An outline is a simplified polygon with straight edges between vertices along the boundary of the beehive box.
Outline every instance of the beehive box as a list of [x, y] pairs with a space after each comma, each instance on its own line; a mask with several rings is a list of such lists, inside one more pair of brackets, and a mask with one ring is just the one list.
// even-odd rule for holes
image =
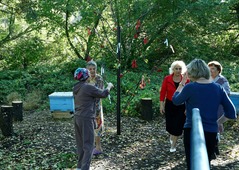
[[230, 96], [230, 98], [235, 106], [237, 111], [237, 114], [239, 114], [239, 92], [231, 92], [229, 98]]
[[50, 110], [53, 114], [53, 117], [58, 118], [65, 118], [72, 117], [72, 115], [74, 112], [74, 101], [73, 92], [55, 92], [49, 95], [50, 105]]

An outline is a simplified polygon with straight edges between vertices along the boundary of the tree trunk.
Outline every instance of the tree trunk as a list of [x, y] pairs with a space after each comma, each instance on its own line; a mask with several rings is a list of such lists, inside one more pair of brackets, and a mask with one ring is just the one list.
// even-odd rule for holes
[[13, 119], [16, 121], [22, 121], [23, 119], [23, 105], [22, 101], [12, 101], [13, 111]]
[[141, 110], [142, 108], [141, 113], [142, 119], [147, 120], [152, 120], [153, 118], [152, 102], [152, 99], [150, 98], [142, 98], [141, 101], [141, 106], [142, 106]]
[[13, 107], [11, 106], [2, 105], [1, 107], [0, 122], [0, 127], [2, 131], [2, 134], [5, 136], [12, 136], [13, 134], [13, 126], [12, 121]]

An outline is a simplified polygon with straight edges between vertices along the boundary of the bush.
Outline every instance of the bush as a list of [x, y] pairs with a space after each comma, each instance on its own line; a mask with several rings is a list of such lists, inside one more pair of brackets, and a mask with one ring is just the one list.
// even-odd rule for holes
[[0, 103], [8, 103], [9, 100], [7, 98], [8, 95], [15, 92], [22, 96], [24, 96], [24, 95], [26, 91], [26, 85], [22, 78], [22, 72], [18, 71], [14, 71], [6, 70], [5, 71], [1, 71], [0, 74], [1, 81], [0, 82]]
[[21, 95], [17, 92], [13, 92], [11, 93], [6, 97], [7, 99], [7, 103], [11, 105], [12, 103], [12, 101], [21, 101], [22, 99]]
[[42, 102], [42, 92], [38, 91], [34, 91], [32, 92], [27, 94], [24, 102], [23, 103], [23, 107], [25, 111], [29, 111], [33, 110], [38, 109]]
[[[47, 65], [35, 66], [25, 71], [15, 71], [5, 70], [0, 72], [1, 81], [0, 82], [0, 101], [8, 103], [12, 100], [24, 99], [23, 103], [23, 107], [25, 110], [44, 109], [48, 109], [49, 105], [48, 95], [54, 92], [72, 91], [72, 88], [75, 82], [72, 74], [75, 68], [84, 66], [86, 62], [79, 63], [79, 59], [70, 63], [55, 65]], [[144, 70], [137, 68], [126, 71], [122, 71], [123, 75], [121, 78], [121, 92], [120, 96], [121, 100], [121, 114], [124, 116], [129, 116], [136, 117], [141, 115], [141, 98], [151, 98], [153, 103], [153, 110], [154, 114], [159, 114], [159, 90], [164, 76], [168, 74], [168, 64], [160, 65], [160, 68], [149, 70]], [[103, 100], [103, 105], [104, 113], [108, 114], [116, 113], [117, 97], [117, 70], [113, 69], [105, 68], [105, 73], [104, 77], [105, 85], [106, 86], [106, 82], [112, 82], [114, 86], [110, 93], [111, 101], [107, 98]], [[238, 76], [238, 68], [235, 66], [226, 67], [225, 63], [222, 64], [225, 65], [223, 72], [223, 75], [228, 78], [231, 87], [231, 91], [238, 91], [239, 85], [237, 80]], [[142, 90], [139, 85], [143, 74], [145, 78], [146, 85]], [[98, 73], [100, 69], [98, 66]]]
[[[165, 76], [157, 72], [153, 72], [149, 70], [147, 70], [147, 71], [143, 73], [133, 72], [133, 71], [125, 73], [121, 79], [121, 114], [125, 116], [128, 116], [139, 117], [141, 112], [141, 99], [144, 98], [151, 98], [153, 103], [153, 110], [154, 114], [158, 114], [159, 110], [159, 90], [161, 86], [162, 78]], [[110, 81], [115, 85], [115, 87], [111, 92], [111, 99], [112, 103], [111, 105], [108, 99], [104, 99], [103, 102], [104, 112], [110, 113], [115, 112], [116, 112], [117, 96], [117, 86], [116, 77], [109, 76]], [[145, 88], [141, 89], [140, 89], [139, 85], [142, 77], [142, 75], [144, 75], [146, 84]]]

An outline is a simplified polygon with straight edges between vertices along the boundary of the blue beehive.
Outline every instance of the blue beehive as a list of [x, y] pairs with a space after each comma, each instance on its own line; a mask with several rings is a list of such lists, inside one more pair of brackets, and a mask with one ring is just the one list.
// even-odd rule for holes
[[50, 103], [50, 110], [51, 112], [56, 111], [65, 111], [74, 112], [74, 101], [73, 92], [55, 92], [49, 95]]
[[237, 114], [239, 113], [239, 92], [231, 92], [230, 95], [231, 96], [229, 96], [236, 108]]

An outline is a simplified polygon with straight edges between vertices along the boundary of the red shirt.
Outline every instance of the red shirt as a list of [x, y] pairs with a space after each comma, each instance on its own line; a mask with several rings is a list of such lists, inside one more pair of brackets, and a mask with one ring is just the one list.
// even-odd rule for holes
[[[172, 101], [172, 97], [175, 91], [176, 91], [176, 87], [174, 82], [173, 79], [173, 75], [175, 74], [171, 74], [167, 76], [166, 76], [163, 81], [160, 93], [160, 101], [164, 101], [166, 97], [167, 99]], [[181, 74], [181, 78], [180, 82], [182, 80], [182, 76]], [[190, 82], [189, 81], [188, 79], [186, 83]]]

